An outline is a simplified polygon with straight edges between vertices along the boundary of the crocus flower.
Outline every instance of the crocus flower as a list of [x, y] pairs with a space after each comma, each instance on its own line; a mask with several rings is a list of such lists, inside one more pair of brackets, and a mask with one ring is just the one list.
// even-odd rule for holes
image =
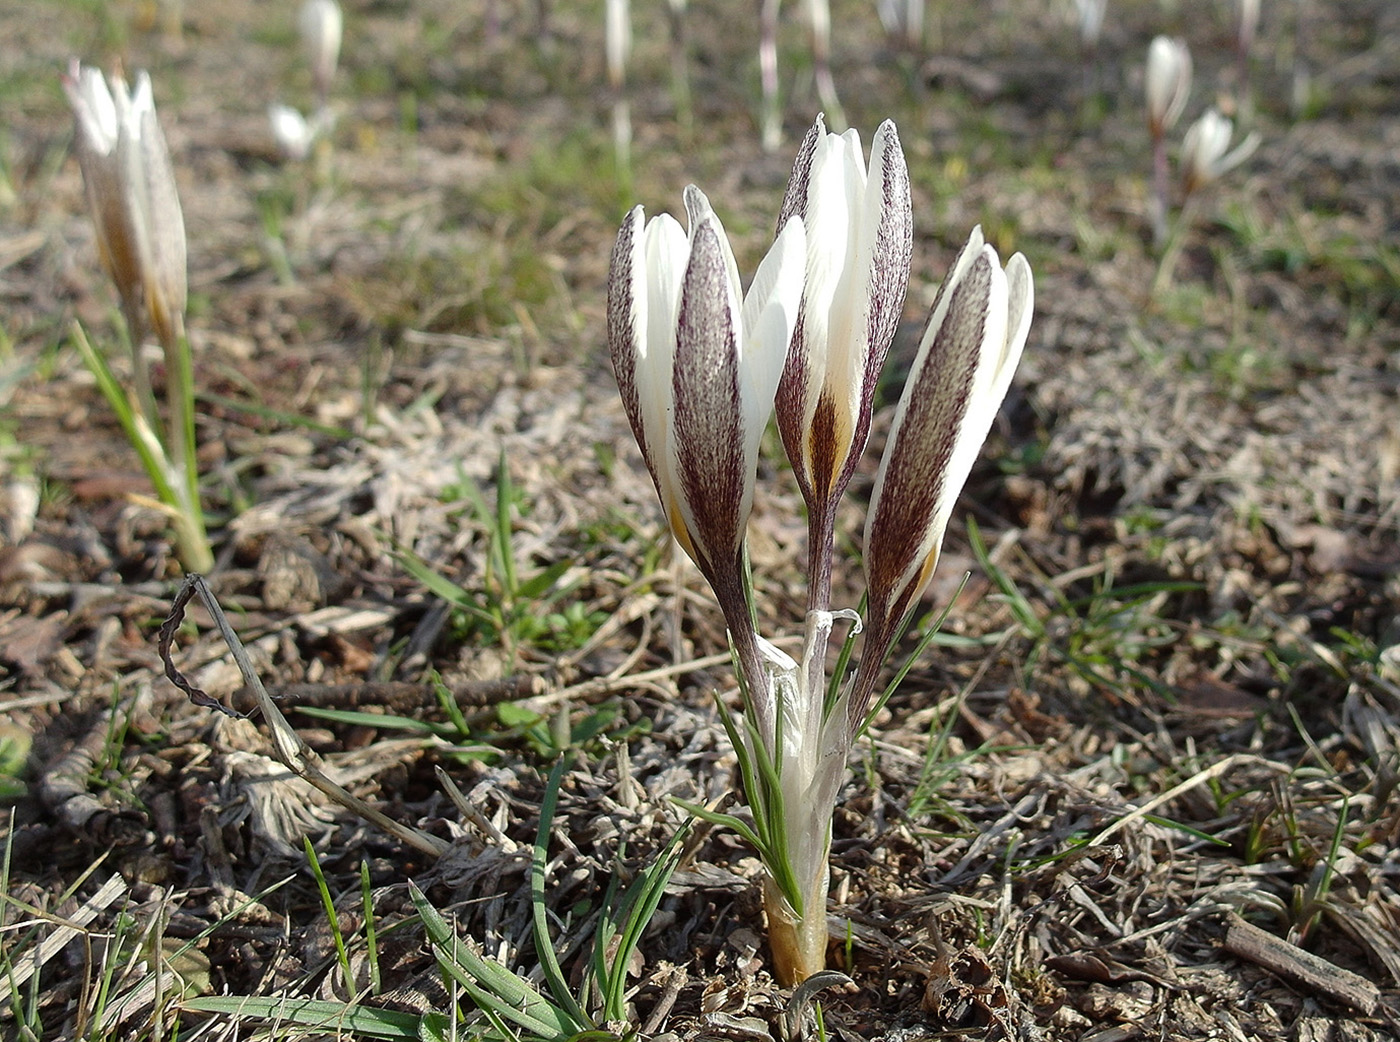
[[848, 710], [853, 729], [860, 727], [888, 648], [915, 607], [936, 566], [951, 511], [1006, 394], [1026, 340], [1032, 312], [1033, 290], [1030, 268], [1023, 255], [1015, 254], [1003, 270], [994, 247], [984, 243], [980, 227], [976, 227], [939, 291], [897, 409], [874, 485], [865, 532], [865, 566], [868, 588], [867, 637]]
[[1149, 48], [1146, 75], [1146, 92], [1149, 128], [1154, 140], [1159, 139], [1176, 124], [1188, 100], [1192, 75], [1192, 63], [1189, 50], [1184, 40], [1159, 35], [1153, 39]]
[[[907, 168], [894, 124], [886, 120], [876, 132], [867, 168], [857, 131], [829, 134], [820, 115], [808, 132], [797, 155], [779, 219], [780, 226], [800, 216], [807, 230], [807, 273], [800, 317], [775, 403], [779, 430], [809, 510], [810, 536], [813, 573], [829, 576], [833, 514], [868, 440], [875, 386], [902, 314], [912, 255], [912, 211]], [[826, 609], [824, 582], [814, 585], [811, 609]]]
[[298, 26], [309, 65], [319, 104], [324, 105], [336, 70], [342, 40], [343, 22], [342, 12], [337, 0], [306, 0], [300, 12]]
[[1183, 190], [1188, 197], [1198, 189], [1213, 182], [1248, 159], [1258, 146], [1260, 139], [1257, 133], [1252, 132], [1233, 150], [1229, 149], [1233, 128], [1232, 122], [1213, 107], [1208, 110], [1187, 130], [1182, 146]]
[[75, 115], [75, 146], [96, 230], [100, 259], [118, 289], [134, 342], [140, 342], [142, 314], [163, 344], [173, 343], [182, 329], [187, 290], [185, 229], [168, 150], [155, 113], [149, 77], [139, 72], [133, 92], [119, 75], [110, 77], [110, 85], [95, 68], [84, 68], [75, 61], [62, 81]]
[[627, 61], [631, 51], [632, 38], [629, 0], [607, 0], [605, 7], [605, 40], [606, 62], [609, 87], [619, 91], [625, 83]]
[[1074, 6], [1077, 16], [1081, 44], [1084, 49], [1091, 52], [1096, 49], [1101, 35], [1106, 11], [1107, 0], [1074, 0]]
[[[609, 345], [622, 399], [673, 535], [712, 585], [751, 684], [764, 675], [743, 586], [742, 547], [752, 501], [760, 439], [767, 424], [799, 308], [805, 255], [805, 234], [801, 220], [789, 220], [758, 269], [747, 296], [742, 296], [737, 266], [724, 229], [702, 192], [690, 185], [684, 196], [689, 222], [688, 233], [668, 214], [645, 221], [641, 206], [631, 211], [618, 234], [610, 266], [607, 317]], [[766, 704], [766, 693], [760, 690], [753, 697]]]
[[275, 142], [282, 156], [291, 160], [303, 160], [308, 156], [314, 137], [312, 127], [297, 109], [278, 103], [269, 104], [268, 112], [271, 131]]

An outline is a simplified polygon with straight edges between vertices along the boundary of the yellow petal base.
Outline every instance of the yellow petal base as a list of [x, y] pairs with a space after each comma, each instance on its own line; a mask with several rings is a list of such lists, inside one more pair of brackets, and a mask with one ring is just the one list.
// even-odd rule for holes
[[768, 925], [768, 935], [773, 957], [773, 972], [781, 986], [794, 987], [810, 976], [826, 968], [826, 960], [829, 937], [826, 913], [826, 901], [830, 874], [823, 868], [811, 894], [806, 895], [807, 916], [799, 919], [771, 879], [764, 878], [763, 896]]

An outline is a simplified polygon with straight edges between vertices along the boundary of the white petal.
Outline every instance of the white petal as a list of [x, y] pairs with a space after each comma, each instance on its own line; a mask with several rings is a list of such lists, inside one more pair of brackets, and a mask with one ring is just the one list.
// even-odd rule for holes
[[793, 217], [787, 223], [759, 267], [743, 306], [741, 326], [744, 409], [745, 424], [755, 464], [759, 440], [768, 421], [801, 304], [807, 251], [804, 222]]

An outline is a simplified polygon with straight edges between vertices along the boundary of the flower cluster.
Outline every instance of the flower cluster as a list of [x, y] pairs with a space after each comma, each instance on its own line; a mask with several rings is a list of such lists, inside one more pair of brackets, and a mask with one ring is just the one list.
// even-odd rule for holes
[[[908, 174], [894, 124], [878, 128], [867, 165], [857, 133], [828, 134], [819, 116], [801, 145], [780, 213], [777, 236], [745, 295], [726, 234], [704, 195], [692, 185], [685, 193], [688, 230], [666, 214], [646, 220], [639, 206], [624, 221], [612, 255], [607, 306], [608, 339], [623, 402], [673, 535], [709, 582], [724, 615], [738, 668], [745, 717], [726, 721], [739, 761], [750, 817], [705, 814], [736, 827], [759, 851], [768, 874], [763, 891], [776, 972], [792, 985], [824, 968], [827, 945], [826, 906], [831, 820], [851, 745], [865, 726], [885, 663], [933, 573], [951, 511], [1009, 386], [1028, 333], [1033, 295], [1029, 265], [1018, 253], [1004, 266], [976, 228], [940, 288], [895, 415], [864, 531], [868, 618], [829, 605], [836, 508], [867, 445], [876, 385], [902, 312], [911, 268], [913, 218]], [[761, 437], [775, 408], [782, 440], [809, 511], [808, 604], [800, 663], [758, 635], [744, 549]], [[849, 676], [827, 677], [827, 644], [840, 619], [865, 632], [860, 658]]]

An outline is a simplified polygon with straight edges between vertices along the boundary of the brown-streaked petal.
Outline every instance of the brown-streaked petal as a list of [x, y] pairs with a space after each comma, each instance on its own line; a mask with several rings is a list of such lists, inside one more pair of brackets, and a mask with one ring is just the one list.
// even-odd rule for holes
[[171, 343], [182, 333], [187, 297], [187, 267], [185, 226], [168, 148], [150, 94], [151, 89], [146, 72], [139, 75], [137, 90], [145, 101], [137, 114], [139, 141], [141, 182], [139, 190], [143, 192], [149, 254], [146, 287], [147, 304], [153, 327], [163, 343]]
[[949, 309], [922, 366], [912, 373], [880, 472], [867, 529], [866, 561], [872, 626], [878, 628], [885, 619], [901, 619], [931, 574], [942, 534], [933, 528], [951, 491], [946, 481], [962, 425], [972, 406], [980, 359], [992, 324], [1004, 331], [1005, 310], [997, 317], [991, 301], [995, 276], [993, 261], [981, 251], [952, 292]]
[[644, 213], [639, 205], [631, 210], [622, 224], [613, 248], [609, 270], [606, 313], [607, 339], [621, 398], [632, 430], [654, 482], [658, 477], [648, 441], [638, 390], [637, 368], [641, 352], [638, 341], [646, 329], [646, 291], [645, 274], [640, 265]]
[[706, 221], [693, 228], [690, 259], [683, 283], [678, 314], [676, 356], [673, 379], [674, 427], [673, 457], [687, 526], [696, 544], [697, 562], [716, 588], [718, 571], [736, 569], [755, 476], [745, 468], [743, 405], [739, 384], [738, 302], [728, 274], [723, 247], [714, 223]]

